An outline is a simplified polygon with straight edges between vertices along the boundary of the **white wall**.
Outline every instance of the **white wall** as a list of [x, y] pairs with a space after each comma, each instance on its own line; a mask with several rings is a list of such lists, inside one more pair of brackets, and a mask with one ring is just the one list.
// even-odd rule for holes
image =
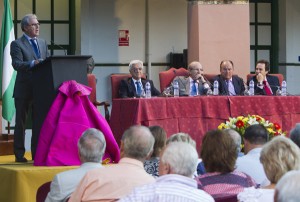
[[[128, 63], [133, 59], [140, 59], [145, 62], [149, 61], [153, 63], [164, 63], [168, 62], [168, 54], [171, 52], [182, 52], [187, 46], [187, 4], [186, 0], [125, 0], [100, 0], [83, 0], [81, 4], [81, 54], [91, 54], [97, 63]], [[97, 88], [97, 98], [100, 100], [106, 100], [111, 101], [111, 88], [109, 75], [113, 73], [128, 73], [128, 67], [116, 67], [96, 67], [94, 71], [98, 79]], [[129, 30], [130, 38], [128, 47], [118, 47], [118, 30]], [[159, 89], [158, 73], [167, 67], [161, 67], [153, 66], [149, 70], [150, 74], [149, 76], [154, 82], [156, 87]], [[146, 30], [149, 30], [149, 35], [146, 34]], [[147, 18], [147, 11], [149, 17]]]
[[[298, 58], [300, 55], [300, 42], [299, 38], [300, 34], [300, 28], [299, 24], [300, 14], [300, 0], [281, 0], [279, 8], [280, 8], [279, 15], [280, 15], [279, 32], [279, 63], [299, 63]], [[286, 77], [288, 87], [288, 92], [291, 94], [300, 94], [300, 89], [299, 85], [300, 81], [300, 66], [283, 66], [279, 68], [280, 72], [284, 73]]]

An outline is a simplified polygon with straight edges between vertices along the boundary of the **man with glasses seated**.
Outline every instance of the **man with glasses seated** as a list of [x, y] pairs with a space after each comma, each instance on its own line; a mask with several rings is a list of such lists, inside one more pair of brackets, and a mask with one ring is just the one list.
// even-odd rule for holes
[[147, 82], [149, 82], [151, 87], [151, 96], [159, 96], [161, 92], [157, 90], [154, 85], [152, 80], [150, 80], [142, 78], [143, 76], [143, 62], [139, 60], [132, 60], [129, 65], [129, 71], [132, 76], [132, 77], [121, 80], [120, 86], [119, 89], [119, 97], [122, 98], [143, 97], [143, 95], [145, 91], [145, 86]]
[[234, 65], [232, 61], [230, 60], [223, 60], [220, 64], [220, 74], [214, 78], [214, 81], [217, 80], [219, 84], [219, 94], [222, 95], [227, 95], [231, 96], [238, 95], [244, 95], [245, 88], [243, 79], [237, 76], [238, 75], [233, 75], [234, 69]]
[[179, 96], [190, 96], [205, 95], [210, 87], [209, 85], [210, 85], [208, 81], [204, 78], [203, 73], [204, 73], [203, 68], [200, 62], [194, 61], [188, 65], [189, 76], [188, 77], [184, 76], [176, 76], [173, 80], [172, 85], [174, 85], [174, 82], [177, 81], [179, 86]]

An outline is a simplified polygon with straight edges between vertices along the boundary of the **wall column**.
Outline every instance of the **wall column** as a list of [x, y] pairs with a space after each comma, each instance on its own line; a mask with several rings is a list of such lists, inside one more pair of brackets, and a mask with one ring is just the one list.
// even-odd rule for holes
[[245, 79], [247, 74], [250, 72], [250, 37], [249, 14], [249, 5], [248, 1], [225, 1], [189, 0], [188, 1], [188, 62], [196, 60], [201, 62], [204, 68], [205, 73], [219, 73], [219, 65], [222, 60], [229, 59], [233, 61], [235, 69], [235, 74], [236, 74]]

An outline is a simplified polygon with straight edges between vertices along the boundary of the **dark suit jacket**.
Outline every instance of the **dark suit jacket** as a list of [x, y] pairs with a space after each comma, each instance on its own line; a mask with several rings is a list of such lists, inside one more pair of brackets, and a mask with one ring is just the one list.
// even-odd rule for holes
[[[235, 75], [233, 75], [232, 78], [232, 83], [233, 83], [236, 94], [237, 95], [244, 95], [245, 88], [243, 79]], [[222, 95], [229, 95], [228, 88], [226, 82], [221, 76], [222, 75], [219, 75], [214, 78], [214, 82], [216, 79], [219, 83], [219, 94]]]
[[[28, 98], [32, 97], [32, 72], [30, 66], [32, 60], [36, 60], [39, 58], [37, 58], [31, 45], [24, 35], [23, 36], [19, 38], [11, 43], [11, 50], [12, 64], [13, 68], [17, 71], [17, 73], [14, 90], [13, 97], [18, 98]], [[46, 41], [42, 39], [37, 38], [37, 41], [42, 59], [46, 59], [46, 57], [50, 55], [49, 54]]]
[[[128, 78], [121, 80], [121, 81], [119, 89], [119, 97], [121, 98], [134, 97], [138, 97], [136, 91], [135, 85], [132, 79], [133, 78]], [[141, 80], [144, 90], [146, 82], [149, 82], [151, 86], [151, 95], [154, 96], [158, 96], [160, 95], [160, 91], [157, 90], [154, 85], [152, 80], [148, 80], [143, 78]]]
[[[266, 77], [269, 84], [272, 90], [273, 95], [276, 95], [276, 92], [278, 88], [276, 88], [280, 86], [278, 77], [269, 75], [267, 73]], [[257, 86], [257, 81], [256, 76], [253, 76], [252, 79], [254, 82], [254, 86], [255, 94], [258, 95], [266, 95], [266, 93], [263, 87], [262, 89]]]

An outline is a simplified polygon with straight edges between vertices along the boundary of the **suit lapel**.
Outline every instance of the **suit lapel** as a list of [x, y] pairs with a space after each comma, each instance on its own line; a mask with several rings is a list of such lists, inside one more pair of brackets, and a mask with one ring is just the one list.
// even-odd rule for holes
[[27, 49], [31, 51], [31, 55], [35, 58], [33, 59], [38, 59], [37, 56], [36, 56], [32, 46], [24, 35], [23, 36], [21, 39], [21, 40], [25, 47], [26, 45]]

